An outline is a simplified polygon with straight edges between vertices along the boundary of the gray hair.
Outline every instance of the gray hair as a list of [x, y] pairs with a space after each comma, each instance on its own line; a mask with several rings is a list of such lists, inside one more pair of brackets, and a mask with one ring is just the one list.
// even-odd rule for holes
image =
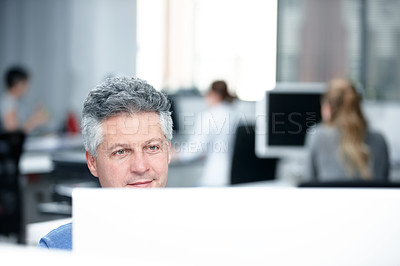
[[85, 149], [93, 156], [97, 156], [97, 148], [103, 142], [103, 137], [101, 123], [106, 119], [120, 113], [132, 114], [140, 112], [156, 112], [159, 116], [161, 130], [169, 143], [172, 138], [172, 128], [173, 124], [170, 110], [170, 103], [164, 94], [155, 90], [156, 89], [145, 81], [137, 78], [117, 77], [110, 78], [94, 88], [89, 94], [86, 99], [83, 106], [81, 125], [84, 145]]

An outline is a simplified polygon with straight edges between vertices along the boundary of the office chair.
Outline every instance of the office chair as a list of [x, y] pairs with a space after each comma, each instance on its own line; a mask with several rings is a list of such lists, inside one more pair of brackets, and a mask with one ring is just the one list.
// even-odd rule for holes
[[278, 158], [257, 158], [255, 154], [255, 125], [239, 125], [237, 129], [234, 144], [234, 151], [232, 160], [231, 175], [231, 184], [235, 184], [273, 180], [276, 178], [276, 171], [278, 160]]
[[25, 140], [25, 134], [21, 132], [13, 132], [11, 133], [0, 133], [0, 234], [6, 236], [17, 235], [18, 239], [18, 243], [23, 243], [22, 209], [21, 188], [19, 174], [19, 161], [22, 153], [24, 140]]

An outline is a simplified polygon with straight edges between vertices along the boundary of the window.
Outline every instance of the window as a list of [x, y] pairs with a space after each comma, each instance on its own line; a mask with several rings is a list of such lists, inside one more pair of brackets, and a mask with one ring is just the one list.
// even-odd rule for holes
[[206, 91], [213, 80], [222, 79], [227, 80], [229, 87], [243, 100], [256, 100], [262, 98], [262, 91], [274, 87], [276, 76], [276, 35], [277, 9], [275, 1], [256, 0], [242, 1], [220, 0], [190, 0], [184, 1], [174, 0], [164, 1], [156, 0], [150, 1], [138, 0], [138, 52], [137, 75], [171, 92], [181, 88], [189, 88], [196, 87], [201, 91]]
[[335, 77], [348, 77], [365, 90], [366, 97], [370, 99], [387, 100], [400, 100], [400, 54], [397, 49], [400, 45], [400, 17], [395, 14], [400, 8], [400, 0], [339, 0], [335, 1], [317, 0], [300, 0], [296, 1], [279, 1], [278, 16], [278, 48], [277, 81], [290, 81], [323, 82]]

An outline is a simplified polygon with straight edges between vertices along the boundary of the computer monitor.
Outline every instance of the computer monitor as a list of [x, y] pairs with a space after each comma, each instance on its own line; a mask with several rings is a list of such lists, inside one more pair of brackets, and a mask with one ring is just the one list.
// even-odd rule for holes
[[321, 97], [326, 89], [326, 83], [277, 83], [274, 89], [266, 91], [263, 100], [257, 102], [256, 109], [256, 140], [255, 151], [257, 156], [261, 158], [274, 157], [298, 156], [304, 153], [304, 147], [306, 135], [315, 125], [321, 121], [320, 104]]

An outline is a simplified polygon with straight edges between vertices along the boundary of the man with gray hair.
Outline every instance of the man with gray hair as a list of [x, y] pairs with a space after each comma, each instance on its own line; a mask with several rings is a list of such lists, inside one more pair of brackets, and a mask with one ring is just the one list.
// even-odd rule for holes
[[[170, 160], [170, 154], [172, 134], [172, 121], [169, 102], [165, 95], [157, 91], [150, 85], [144, 81], [136, 78], [109, 78], [103, 83], [92, 90], [85, 101], [83, 107], [81, 124], [87, 164], [89, 169], [94, 176], [98, 178], [102, 187], [142, 188], [149, 187], [165, 187], [168, 179], [168, 167]], [[72, 224], [68, 223], [52, 231], [40, 240], [39, 247], [72, 250]]]

